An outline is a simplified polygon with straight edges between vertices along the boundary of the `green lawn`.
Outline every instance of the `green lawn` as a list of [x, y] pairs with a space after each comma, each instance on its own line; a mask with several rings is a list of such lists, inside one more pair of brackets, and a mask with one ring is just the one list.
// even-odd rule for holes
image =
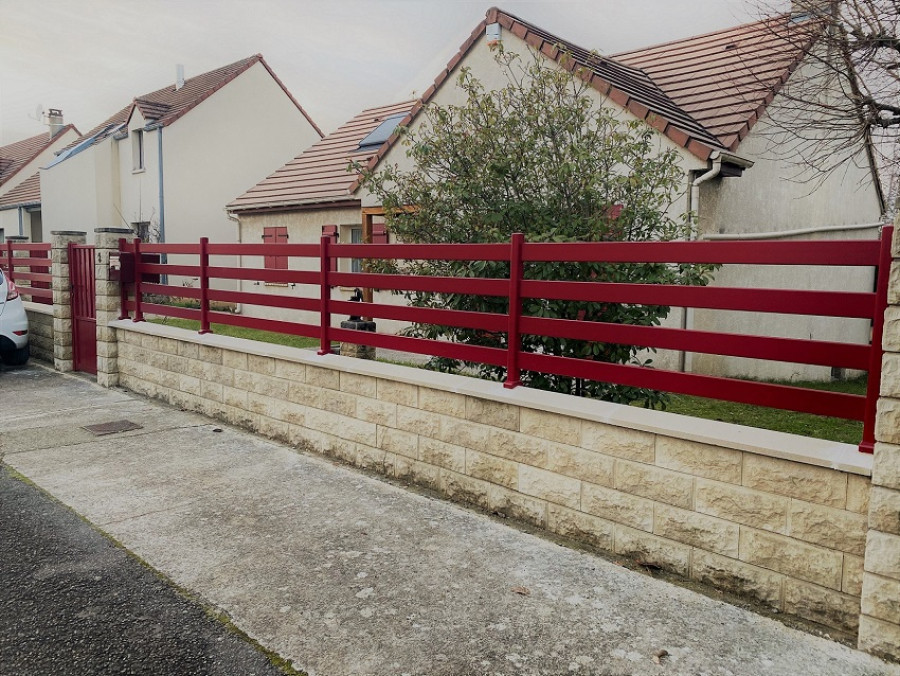
[[[216, 334], [300, 348], [318, 347], [319, 343], [318, 339], [304, 337], [264, 331], [253, 329], [214, 323], [211, 327], [212, 332]], [[150, 320], [151, 322], [195, 331], [199, 331], [200, 325], [199, 321], [167, 317]]]
[[[862, 436], [862, 422], [853, 421], [697, 397], [673, 394], [670, 398], [666, 410], [673, 413], [749, 426], [853, 444], [858, 444]], [[301, 348], [317, 347], [320, 342], [316, 339], [219, 324], [212, 324], [211, 329], [217, 334]], [[866, 387], [865, 378], [847, 381], [782, 383], [794, 386], [864, 395]], [[199, 321], [174, 318], [151, 319], [153, 322], [195, 331], [199, 330]], [[411, 362], [401, 364], [412, 367], [419, 367]]]
[[[854, 444], [858, 444], [862, 437], [862, 422], [769, 408], [682, 395], [671, 395], [666, 411], [696, 417], [791, 433], [817, 438]], [[865, 395], [866, 385], [865, 378], [846, 381], [824, 382], [797, 382], [785, 384], [816, 389]]]

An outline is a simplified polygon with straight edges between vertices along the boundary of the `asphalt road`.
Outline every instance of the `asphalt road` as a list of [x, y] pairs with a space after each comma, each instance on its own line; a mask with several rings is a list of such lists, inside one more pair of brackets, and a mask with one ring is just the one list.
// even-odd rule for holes
[[11, 476], [5, 467], [0, 466], [0, 676], [54, 676], [131, 675], [176, 676], [211, 675], [257, 676], [282, 674], [259, 650], [206, 614], [202, 607], [178, 594], [176, 590], [70, 511], [34, 487]]

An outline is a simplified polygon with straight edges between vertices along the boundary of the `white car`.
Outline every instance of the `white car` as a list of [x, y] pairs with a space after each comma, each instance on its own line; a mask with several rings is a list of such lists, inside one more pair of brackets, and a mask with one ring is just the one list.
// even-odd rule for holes
[[4, 275], [0, 269], [0, 361], [8, 365], [24, 365], [28, 360], [30, 355], [28, 318], [16, 285]]

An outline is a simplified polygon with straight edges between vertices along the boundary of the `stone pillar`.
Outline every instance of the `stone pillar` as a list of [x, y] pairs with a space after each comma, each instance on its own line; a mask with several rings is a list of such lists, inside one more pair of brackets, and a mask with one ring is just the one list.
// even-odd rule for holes
[[868, 529], [865, 556], [858, 645], [860, 649], [894, 659], [900, 659], [900, 217], [897, 218], [893, 240], [888, 307], [885, 317], [883, 344], [885, 353], [882, 365], [882, 375], [875, 434], [876, 440], [869, 509]]
[[96, 242], [95, 249], [96, 325], [97, 337], [97, 384], [106, 387], [114, 387], [119, 383], [117, 338], [115, 330], [109, 326], [110, 322], [118, 319], [121, 313], [120, 283], [110, 280], [109, 265], [110, 253], [118, 251], [120, 238], [133, 238], [133, 230], [123, 228], [98, 228], [94, 230]]
[[81, 231], [52, 231], [51, 236], [51, 265], [53, 305], [53, 355], [54, 367], [59, 371], [67, 372], [73, 370], [73, 327], [71, 307], [71, 285], [68, 252], [68, 243], [84, 244], [86, 240], [86, 233]]

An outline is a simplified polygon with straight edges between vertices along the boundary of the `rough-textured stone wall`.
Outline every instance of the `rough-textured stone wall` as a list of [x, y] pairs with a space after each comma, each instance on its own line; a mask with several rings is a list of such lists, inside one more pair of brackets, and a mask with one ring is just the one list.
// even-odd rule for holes
[[900, 229], [895, 226], [892, 250], [893, 262], [891, 270], [883, 344], [885, 353], [882, 365], [882, 377], [876, 424], [876, 440], [866, 552], [859, 635], [859, 648], [896, 659], [900, 658]]
[[53, 306], [27, 302], [26, 309], [29, 321], [29, 340], [31, 357], [52, 363], [54, 358], [53, 329]]
[[[869, 504], [869, 483], [864, 463], [845, 471], [764, 455], [733, 444], [701, 443], [677, 426], [637, 429], [608, 422], [610, 416], [575, 413], [568, 406], [608, 406], [600, 402], [573, 404], [563, 395], [503, 390], [499, 384], [334, 356], [316, 358], [315, 354], [150, 325], [116, 322], [120, 384], [139, 392], [249, 428], [298, 447], [332, 456], [357, 466], [427, 486], [445, 495], [713, 585], [751, 595], [777, 609], [845, 630], [857, 627]], [[648, 416], [657, 421], [684, 418], [620, 407], [629, 416]], [[750, 438], [754, 432], [728, 425], [731, 437]], [[692, 420], [689, 429], [723, 424]], [[787, 445], [791, 436], [765, 433]]]
[[86, 233], [78, 231], [52, 231], [51, 236], [51, 262], [53, 305], [54, 366], [58, 371], [67, 372], [73, 370], [73, 324], [71, 308], [71, 288], [70, 267], [68, 257], [68, 243], [84, 244], [86, 240]]

